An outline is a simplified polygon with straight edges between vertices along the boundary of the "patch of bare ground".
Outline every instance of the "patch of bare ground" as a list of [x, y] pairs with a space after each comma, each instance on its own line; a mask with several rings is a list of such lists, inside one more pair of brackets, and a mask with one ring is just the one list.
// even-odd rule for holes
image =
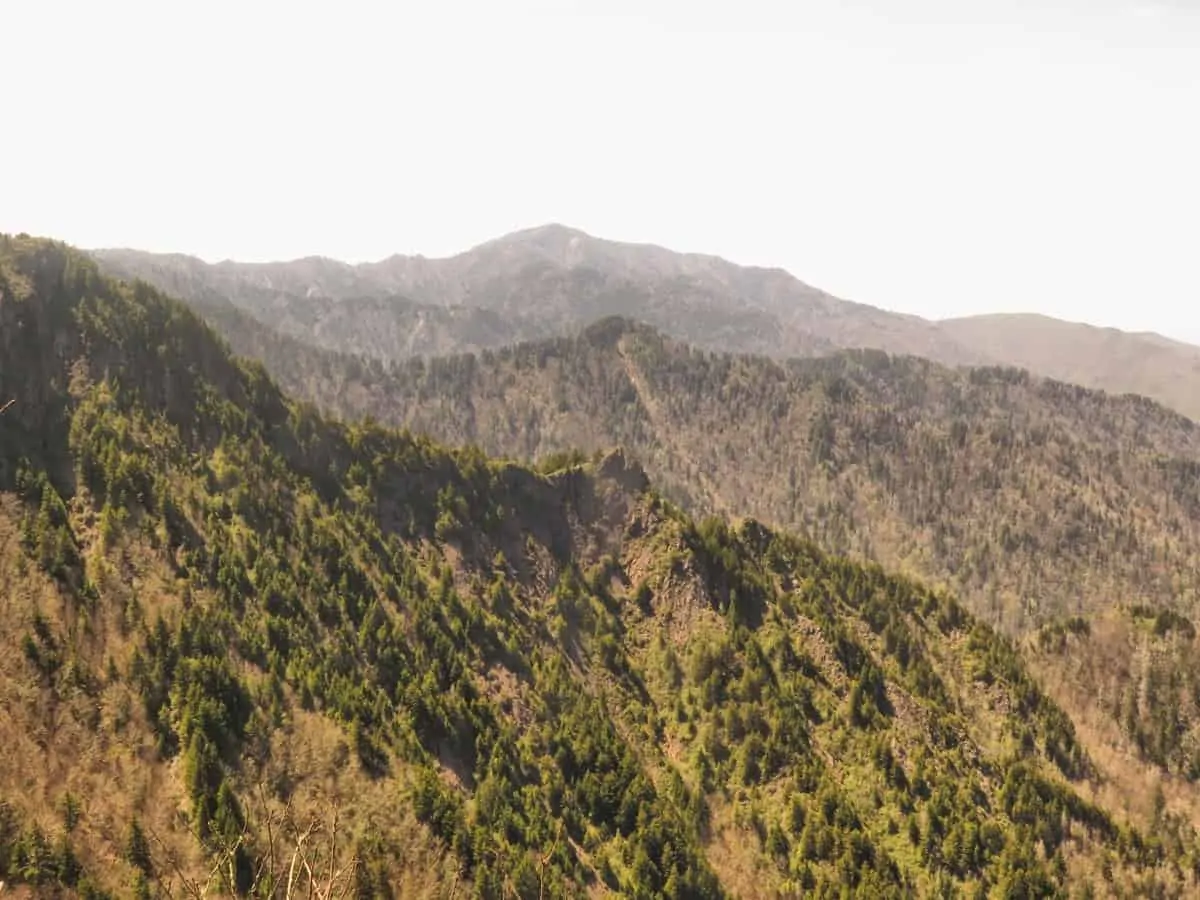
[[[886, 689], [886, 697], [893, 711], [893, 727], [890, 737], [890, 747], [897, 760], [905, 766], [907, 774], [912, 775], [911, 768], [907, 765], [909, 758], [908, 746], [929, 745], [931, 741], [928, 712], [905, 691], [898, 689], [890, 683]], [[914, 744], [901, 739], [901, 735], [918, 737], [918, 741]]]
[[497, 663], [491, 666], [475, 680], [484, 695], [495, 700], [503, 713], [511, 718], [522, 729], [534, 721], [534, 713], [525, 698], [521, 679], [514, 673], [501, 664]]
[[761, 863], [762, 857], [752, 832], [737, 827], [734, 822], [734, 812], [732, 804], [719, 795], [712, 795], [709, 799], [711, 813], [709, 837], [705, 850], [707, 861], [730, 896], [746, 900], [779, 896], [779, 875]]
[[[676, 648], [685, 646], [697, 632], [707, 628], [725, 629], [726, 625], [720, 615], [714, 610], [711, 597], [700, 574], [687, 554], [681, 540], [675, 539], [666, 545], [650, 546], [648, 542], [639, 540], [627, 544], [621, 561], [629, 584], [635, 587], [646, 585], [650, 590], [650, 614], [645, 623], [646, 633], [639, 636], [647, 641], [660, 632]], [[674, 555], [676, 562], [669, 570], [663, 571], [662, 559]]]

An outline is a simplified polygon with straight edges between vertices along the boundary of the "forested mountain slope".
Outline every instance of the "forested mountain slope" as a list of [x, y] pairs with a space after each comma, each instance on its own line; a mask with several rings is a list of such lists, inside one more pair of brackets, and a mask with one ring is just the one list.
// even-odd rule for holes
[[949, 896], [1184, 895], [1196, 889], [1195, 830], [1167, 814], [1149, 832], [1096, 804], [1106, 777], [1079, 743], [1069, 720], [1032, 682], [1013, 646], [945, 596], [753, 523], [696, 522], [660, 498], [621, 453], [541, 473], [370, 425], [340, 426], [285, 398], [257, 366], [233, 361], [220, 341], [186, 309], [146, 287], [118, 286], [66, 247], [24, 238], [0, 239], [0, 395], [15, 401], [0, 417], [0, 742], [0, 878], [43, 894], [150, 896], [161, 890], [284, 896], [289, 860], [308, 858], [314, 889], [352, 887], [356, 896]]
[[1094, 616], [1069, 618], [1050, 623], [1023, 639], [1023, 654], [1037, 678], [1055, 700], [1069, 710], [1079, 739], [1099, 769], [1108, 775], [1102, 801], [1115, 810], [1152, 821], [1180, 817], [1193, 823], [1200, 821], [1200, 646], [1193, 620], [1172, 611], [1123, 602]]
[[1077, 712], [1097, 750], [1117, 760], [1135, 758], [1170, 776], [1177, 786], [1195, 784], [1200, 778], [1200, 648], [1193, 620], [1170, 611], [1134, 604], [1122, 604], [1088, 619], [1074, 617], [1048, 624], [1027, 639], [1029, 659], [1057, 698]]
[[672, 252], [660, 247], [606, 241], [563, 226], [551, 225], [510, 234], [446, 259], [397, 256], [357, 267], [321, 257], [269, 264], [207, 263], [192, 257], [104, 249], [93, 254], [111, 274], [127, 278], [141, 277], [209, 314], [217, 303], [231, 304], [279, 333], [327, 349], [390, 360], [494, 348], [521, 341], [571, 334], [601, 318], [617, 315], [648, 323], [672, 337], [708, 349], [788, 358], [862, 347], [928, 358], [949, 365], [1005, 365], [1111, 392], [1143, 394], [1196, 419], [1200, 411], [1200, 348], [1149, 335], [1094, 328], [1037, 316], [986, 316], [936, 322], [837, 299], [779, 270], [739, 266], [716, 257]]
[[690, 510], [750, 515], [812, 536], [824, 545], [949, 586], [981, 617], [1007, 630], [1019, 631], [1062, 615], [1106, 608], [1119, 600], [1193, 609], [1200, 565], [1200, 430], [1188, 419], [1140, 398], [1110, 396], [1004, 369], [951, 370], [923, 360], [862, 352], [783, 362], [702, 352], [618, 318], [599, 323], [573, 338], [531, 343], [494, 352], [385, 366], [301, 347], [254, 345], [289, 388], [333, 411], [409, 427], [450, 443], [476, 443], [492, 454], [528, 460], [577, 447], [589, 452], [616, 444], [627, 446], [666, 494]]

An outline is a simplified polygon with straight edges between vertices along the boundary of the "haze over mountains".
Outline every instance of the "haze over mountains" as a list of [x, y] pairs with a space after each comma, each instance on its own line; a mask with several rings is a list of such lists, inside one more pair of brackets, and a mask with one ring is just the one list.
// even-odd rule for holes
[[605, 316], [620, 315], [651, 324], [670, 336], [703, 348], [784, 357], [823, 354], [846, 348], [870, 348], [923, 357], [949, 365], [1014, 365], [1046, 376], [1111, 392], [1144, 394], [1194, 418], [1200, 417], [1200, 348], [1148, 334], [1134, 334], [1032, 316], [990, 316], [935, 322], [836, 298], [778, 269], [742, 267], [715, 257], [603, 240], [557, 224], [509, 234], [445, 260], [402, 256], [354, 266], [323, 258], [264, 264], [208, 263], [190, 257], [125, 250], [95, 250], [94, 256], [115, 276], [142, 278], [214, 315], [229, 303], [281, 333], [324, 348], [388, 359], [497, 347], [518, 341], [569, 334]]

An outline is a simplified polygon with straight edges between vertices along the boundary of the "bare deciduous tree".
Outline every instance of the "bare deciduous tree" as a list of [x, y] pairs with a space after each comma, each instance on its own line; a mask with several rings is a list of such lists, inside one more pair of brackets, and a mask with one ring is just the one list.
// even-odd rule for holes
[[[267, 844], [254, 855], [252, 881], [245, 895], [266, 900], [346, 900], [354, 891], [359, 861], [342, 843], [339, 808], [333, 804], [325, 817], [312, 816], [303, 825], [294, 817], [290, 803], [281, 810], [272, 810], [265, 789], [260, 785], [258, 795], [260, 830]], [[212, 865], [206, 876], [198, 879], [185, 873], [178, 857], [156, 833], [149, 832], [160, 852], [159, 883], [164, 894], [172, 900], [177, 896], [197, 900], [229, 895], [237, 881], [238, 852], [251, 846], [248, 821], [236, 839], [224, 842], [214, 854]]]

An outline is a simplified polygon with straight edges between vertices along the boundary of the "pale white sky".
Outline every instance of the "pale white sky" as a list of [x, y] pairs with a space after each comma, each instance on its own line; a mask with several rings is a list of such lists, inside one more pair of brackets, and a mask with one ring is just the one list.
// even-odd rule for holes
[[3, 27], [0, 230], [52, 235], [82, 246], [129, 246], [251, 261], [319, 254], [357, 261], [402, 252], [444, 256], [516, 228], [557, 221], [606, 237], [719, 254], [738, 262], [783, 266], [804, 280], [846, 298], [932, 317], [990, 311], [1031, 311], [1200, 341], [1200, 0], [824, 0], [708, 2], [479, 0], [475, 2], [180, 2], [0, 0]]

